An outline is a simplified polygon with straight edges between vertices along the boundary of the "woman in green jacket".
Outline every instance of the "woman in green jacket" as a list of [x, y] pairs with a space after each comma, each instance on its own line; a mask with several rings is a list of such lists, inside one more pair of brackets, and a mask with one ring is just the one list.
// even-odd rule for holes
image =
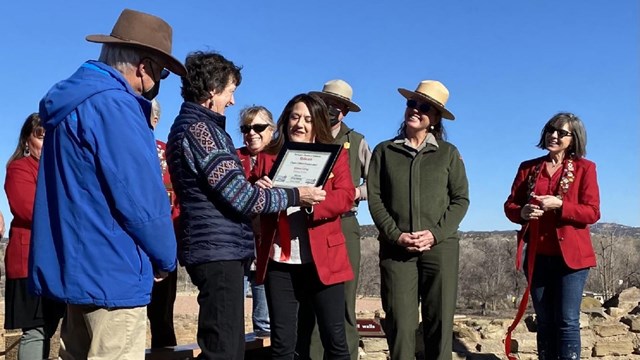
[[459, 244], [457, 230], [469, 206], [468, 185], [464, 165], [456, 147], [444, 140], [444, 130], [441, 122], [442, 118], [453, 120], [454, 116], [445, 106], [450, 93], [441, 82], [426, 79], [420, 83], [415, 91], [397, 89], [407, 100], [403, 122], [395, 138], [380, 143], [373, 152], [367, 180], [369, 188], [369, 207], [374, 222], [379, 231], [382, 305], [386, 313], [385, 330], [392, 360], [415, 359], [415, 332], [418, 327], [418, 301], [421, 301], [425, 350], [425, 359], [452, 359], [452, 330], [457, 288]]

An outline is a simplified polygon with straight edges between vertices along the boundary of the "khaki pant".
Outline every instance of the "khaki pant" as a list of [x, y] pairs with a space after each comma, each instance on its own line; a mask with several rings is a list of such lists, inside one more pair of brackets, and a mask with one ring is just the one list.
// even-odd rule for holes
[[109, 309], [84, 305], [67, 305], [67, 312], [62, 324], [60, 347], [60, 359], [67, 360], [79, 360], [83, 359], [98, 360], [114, 359], [127, 360], [141, 360], [145, 358], [146, 325], [146, 307]]

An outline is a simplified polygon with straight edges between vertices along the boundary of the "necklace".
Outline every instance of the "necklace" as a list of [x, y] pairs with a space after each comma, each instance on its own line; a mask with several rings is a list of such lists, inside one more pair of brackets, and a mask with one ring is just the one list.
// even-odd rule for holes
[[[562, 176], [559, 182], [558, 187], [557, 193], [556, 197], [562, 200], [564, 196], [568, 191], [571, 183], [573, 183], [575, 179], [574, 173], [575, 169], [573, 159], [570, 158], [553, 166], [554, 167], [561, 164], [565, 165], [562, 171]], [[543, 165], [546, 163], [541, 161], [541, 164], [535, 167], [534, 171], [529, 175], [528, 182], [528, 187], [529, 199], [535, 195], [535, 187]]]

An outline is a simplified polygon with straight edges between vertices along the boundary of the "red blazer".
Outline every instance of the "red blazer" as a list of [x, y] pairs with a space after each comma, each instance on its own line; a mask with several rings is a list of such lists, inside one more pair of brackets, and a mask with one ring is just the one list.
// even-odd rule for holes
[[[257, 175], [254, 170], [252, 173], [251, 164], [251, 154], [246, 146], [235, 150], [240, 159], [245, 175], [250, 182], [253, 183], [258, 179]], [[257, 154], [256, 167], [257, 167], [261, 157], [265, 155]], [[275, 161], [275, 156], [271, 162]], [[263, 164], [264, 167], [264, 161]]]
[[[341, 228], [340, 215], [350, 210], [355, 196], [355, 189], [351, 177], [348, 161], [348, 155], [345, 151], [341, 151], [331, 174], [324, 187], [327, 194], [325, 200], [313, 207], [313, 213], [307, 217], [307, 224], [313, 260], [321, 282], [325, 285], [329, 285], [352, 280], [354, 276], [347, 252], [346, 241]], [[279, 214], [261, 215], [261, 239], [257, 245], [257, 280], [260, 284], [264, 281], [271, 248], [275, 240]], [[263, 153], [257, 164], [255, 175], [259, 177], [268, 174], [275, 160], [276, 156]]]
[[[600, 219], [600, 202], [595, 163], [585, 159], [574, 159], [574, 181], [570, 185], [568, 191], [563, 198], [563, 207], [557, 211], [557, 236], [564, 261], [569, 268], [580, 269], [596, 266], [596, 257], [591, 243], [589, 225], [595, 223]], [[504, 205], [505, 214], [510, 221], [523, 225], [518, 237], [519, 241], [523, 241], [526, 221], [520, 217], [521, 208], [528, 202], [528, 182], [529, 176], [548, 157], [544, 156], [521, 163], [511, 189], [511, 193]]]
[[156, 147], [161, 169], [163, 182], [165, 186], [169, 200], [171, 208], [171, 214], [174, 225], [174, 228], [177, 228], [178, 223], [178, 219], [180, 212], [178, 201], [172, 186], [166, 158], [166, 143], [156, 139]]
[[8, 279], [13, 279], [26, 278], [28, 275], [28, 262], [30, 241], [37, 176], [39, 163], [32, 156], [28, 156], [12, 161], [9, 165], [6, 172], [6, 176], [4, 188], [6, 193], [13, 219], [11, 225], [8, 244], [5, 255], [5, 263], [6, 275]]

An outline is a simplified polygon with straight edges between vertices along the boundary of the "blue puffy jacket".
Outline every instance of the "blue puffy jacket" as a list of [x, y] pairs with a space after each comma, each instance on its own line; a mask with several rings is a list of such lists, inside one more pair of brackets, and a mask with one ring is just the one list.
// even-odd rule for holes
[[170, 206], [163, 183], [152, 130], [149, 125], [150, 102], [137, 94], [118, 71], [100, 62], [89, 61], [81, 66], [70, 78], [55, 85], [40, 102], [40, 115], [46, 130], [37, 184], [30, 255], [30, 288], [34, 293], [72, 304], [89, 304], [109, 308], [144, 306], [149, 303], [153, 279], [153, 268], [170, 272], [176, 268], [176, 243], [170, 215]]

